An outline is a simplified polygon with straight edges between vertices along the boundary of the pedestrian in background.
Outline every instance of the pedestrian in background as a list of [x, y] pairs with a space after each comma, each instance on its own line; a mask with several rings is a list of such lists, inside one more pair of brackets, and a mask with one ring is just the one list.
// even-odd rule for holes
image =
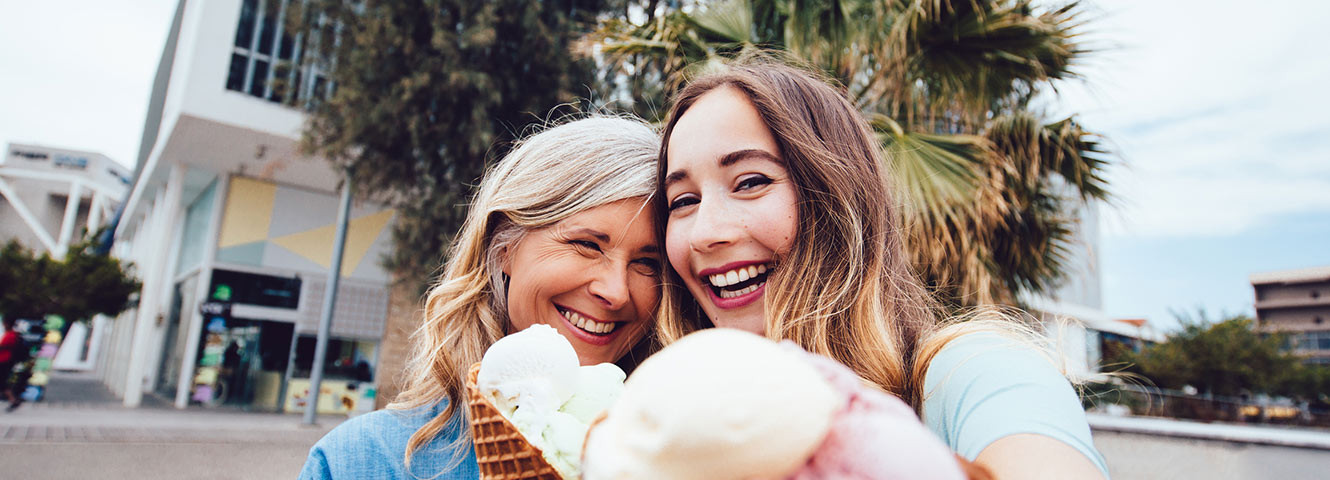
[[0, 338], [0, 390], [9, 404], [6, 411], [14, 411], [22, 402], [21, 389], [14, 388], [27, 383], [22, 381], [16, 382], [10, 381], [15, 366], [27, 360], [28, 354], [27, 347], [20, 335], [15, 329], [16, 320], [10, 318], [3, 318], [3, 334]]

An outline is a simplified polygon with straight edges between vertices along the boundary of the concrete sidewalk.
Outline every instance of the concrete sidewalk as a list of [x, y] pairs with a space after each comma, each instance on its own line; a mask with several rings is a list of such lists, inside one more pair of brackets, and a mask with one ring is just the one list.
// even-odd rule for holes
[[245, 412], [234, 408], [175, 408], [163, 400], [147, 396], [141, 408], [127, 408], [94, 377], [89, 374], [56, 373], [47, 388], [47, 397], [43, 402], [27, 403], [12, 413], [0, 413], [0, 463], [19, 478], [295, 478], [311, 445], [346, 418], [342, 416], [319, 416], [316, 426], [304, 426], [301, 415]]
[[1326, 472], [1330, 471], [1330, 433], [1318, 429], [1208, 423], [1174, 419], [1139, 417], [1118, 417], [1087, 413], [1096, 446], [1106, 459], [1110, 472], [1115, 479], [1173, 479], [1177, 478], [1315, 480], [1327, 478]]

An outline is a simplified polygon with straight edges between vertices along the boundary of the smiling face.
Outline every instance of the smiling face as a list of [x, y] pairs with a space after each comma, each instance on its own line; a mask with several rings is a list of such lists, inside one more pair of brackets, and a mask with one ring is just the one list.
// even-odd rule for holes
[[721, 86], [699, 97], [675, 124], [668, 143], [664, 184], [669, 213], [666, 229], [666, 250], [670, 263], [715, 326], [743, 329], [760, 335], [765, 333], [763, 303], [767, 276], [776, 265], [774, 261], [789, 250], [798, 222], [796, 190], [784, 165], [777, 142], [746, 95], [732, 86]]
[[644, 335], [660, 297], [659, 276], [659, 249], [654, 238], [654, 220], [642, 197], [614, 202], [585, 210], [544, 228], [527, 232], [505, 256], [504, 272], [510, 277], [508, 292], [508, 311], [514, 333], [537, 323], [553, 326], [572, 344], [583, 366], [616, 361], [632, 348]]

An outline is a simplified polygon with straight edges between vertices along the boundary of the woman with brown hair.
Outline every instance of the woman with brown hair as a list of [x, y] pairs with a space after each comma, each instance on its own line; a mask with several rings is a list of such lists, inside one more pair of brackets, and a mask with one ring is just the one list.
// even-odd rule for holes
[[919, 412], [923, 421], [959, 454], [992, 471], [999, 478], [1098, 478], [1108, 471], [1093, 445], [1083, 412], [1072, 387], [1021, 328], [994, 315], [943, 327], [935, 320], [940, 312], [907, 264], [897, 209], [877, 143], [866, 122], [843, 94], [814, 75], [763, 56], [748, 56], [692, 81], [678, 96], [669, 116], [660, 157], [660, 183], [655, 205], [665, 224], [658, 226], [669, 262], [658, 327], [665, 344], [704, 327], [728, 327], [793, 341], [806, 350], [843, 362], [867, 382], [904, 399]]

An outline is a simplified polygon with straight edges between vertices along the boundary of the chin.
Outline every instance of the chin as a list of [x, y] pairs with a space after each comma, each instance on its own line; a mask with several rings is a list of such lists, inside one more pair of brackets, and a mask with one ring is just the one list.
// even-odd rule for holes
[[584, 366], [595, 365], [603, 363], [614, 363], [618, 359], [617, 357], [611, 358], [613, 356], [606, 352], [593, 352], [584, 354], [580, 352], [578, 355], [580, 364]]
[[750, 316], [746, 315], [737, 317], [732, 315], [727, 317], [722, 315], [709, 315], [712, 323], [715, 327], [735, 329], [750, 332], [761, 336], [765, 336], [765, 323], [763, 318], [760, 314], [756, 316]]

